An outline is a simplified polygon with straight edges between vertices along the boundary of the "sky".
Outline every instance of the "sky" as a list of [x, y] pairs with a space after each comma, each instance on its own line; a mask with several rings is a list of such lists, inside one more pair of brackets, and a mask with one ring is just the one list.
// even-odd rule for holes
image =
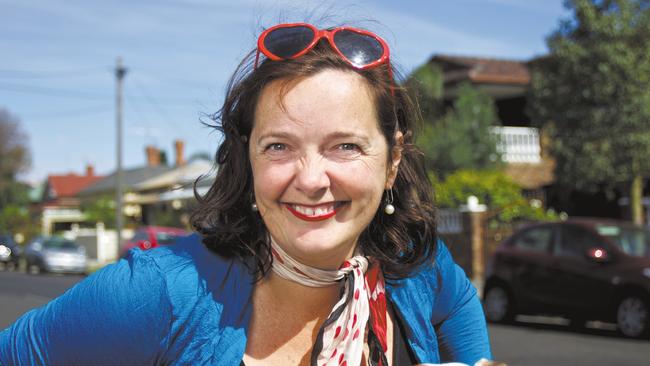
[[108, 174], [116, 168], [115, 65], [119, 56], [128, 71], [124, 79], [123, 122], [123, 165], [128, 168], [145, 165], [145, 146], [152, 145], [167, 151], [167, 156], [173, 161], [173, 140], [185, 140], [185, 157], [200, 153], [215, 154], [220, 140], [220, 134], [201, 123], [221, 107], [228, 80], [238, 63], [255, 47], [257, 35], [264, 29], [280, 22], [309, 21], [324, 27], [346, 23], [373, 30], [389, 43], [392, 59], [405, 74], [427, 61], [432, 55], [440, 54], [526, 60], [546, 52], [545, 38], [558, 27], [560, 20], [570, 16], [560, 0], [419, 0], [331, 1], [245, 0], [233, 1], [211, 0], [103, 0], [0, 0], [0, 107], [19, 120], [31, 152], [31, 168], [20, 177], [32, 183], [42, 181], [50, 174], [83, 173], [87, 164], [92, 164], [98, 174]]

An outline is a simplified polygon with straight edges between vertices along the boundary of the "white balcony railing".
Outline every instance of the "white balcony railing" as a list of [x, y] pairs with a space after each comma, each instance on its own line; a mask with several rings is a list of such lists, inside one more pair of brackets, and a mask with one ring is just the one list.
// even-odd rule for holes
[[537, 163], [541, 162], [541, 150], [538, 130], [535, 128], [520, 127], [505, 126], [501, 127], [492, 127], [492, 133], [496, 134], [499, 138], [497, 145], [497, 149], [500, 153], [503, 161], [507, 163]]

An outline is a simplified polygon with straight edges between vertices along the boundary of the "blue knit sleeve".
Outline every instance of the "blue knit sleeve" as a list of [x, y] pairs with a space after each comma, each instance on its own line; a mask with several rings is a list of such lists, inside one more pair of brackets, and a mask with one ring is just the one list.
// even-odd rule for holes
[[439, 242], [435, 265], [439, 282], [438, 292], [435, 297], [432, 316], [432, 321], [435, 326], [441, 360], [445, 362], [452, 361], [459, 361], [472, 364], [481, 358], [491, 359], [491, 355], [487, 328], [481, 304], [476, 291], [463, 270], [454, 262], [450, 253], [443, 243]]
[[481, 358], [491, 359], [488, 335], [481, 305], [474, 289], [464, 272], [453, 260], [443, 241], [438, 241], [433, 264], [423, 264], [411, 277], [387, 283], [387, 292], [404, 324], [408, 344], [420, 363], [460, 362], [472, 365]]
[[166, 291], [165, 281], [154, 261], [137, 251], [132, 251], [128, 257], [95, 273], [46, 305], [25, 314], [11, 326], [0, 333], [0, 365], [120, 365], [157, 364], [160, 349], [164, 349], [165, 338], [172, 320], [171, 308]]

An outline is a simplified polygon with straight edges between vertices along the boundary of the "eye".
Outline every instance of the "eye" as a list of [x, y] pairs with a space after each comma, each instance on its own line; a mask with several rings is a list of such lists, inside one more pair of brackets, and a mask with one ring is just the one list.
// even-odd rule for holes
[[360, 148], [357, 144], [349, 143], [343, 143], [343, 144], [338, 145], [339, 149], [347, 151], [359, 151], [360, 149]]
[[265, 149], [273, 152], [286, 150], [286, 145], [281, 143], [272, 143], [268, 145], [267, 146]]

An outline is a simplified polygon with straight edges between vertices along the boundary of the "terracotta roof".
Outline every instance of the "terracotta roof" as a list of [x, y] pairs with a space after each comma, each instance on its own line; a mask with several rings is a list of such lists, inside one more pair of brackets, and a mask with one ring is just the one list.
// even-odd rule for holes
[[85, 188], [104, 178], [100, 176], [91, 175], [93, 176], [84, 175], [68, 174], [66, 175], [52, 175], [48, 176], [48, 183], [52, 198], [53, 197], [72, 197]]
[[455, 82], [467, 80], [478, 83], [515, 84], [526, 85], [530, 83], [530, 73], [526, 62], [510, 60], [455, 56], [438, 55], [432, 57], [429, 62], [441, 65], [445, 76], [445, 82]]
[[525, 189], [537, 189], [554, 183], [555, 179], [554, 173], [555, 165], [554, 160], [548, 159], [543, 159], [541, 163], [534, 164], [530, 163], [510, 163], [505, 166], [505, 174], [515, 182], [520, 185]]

